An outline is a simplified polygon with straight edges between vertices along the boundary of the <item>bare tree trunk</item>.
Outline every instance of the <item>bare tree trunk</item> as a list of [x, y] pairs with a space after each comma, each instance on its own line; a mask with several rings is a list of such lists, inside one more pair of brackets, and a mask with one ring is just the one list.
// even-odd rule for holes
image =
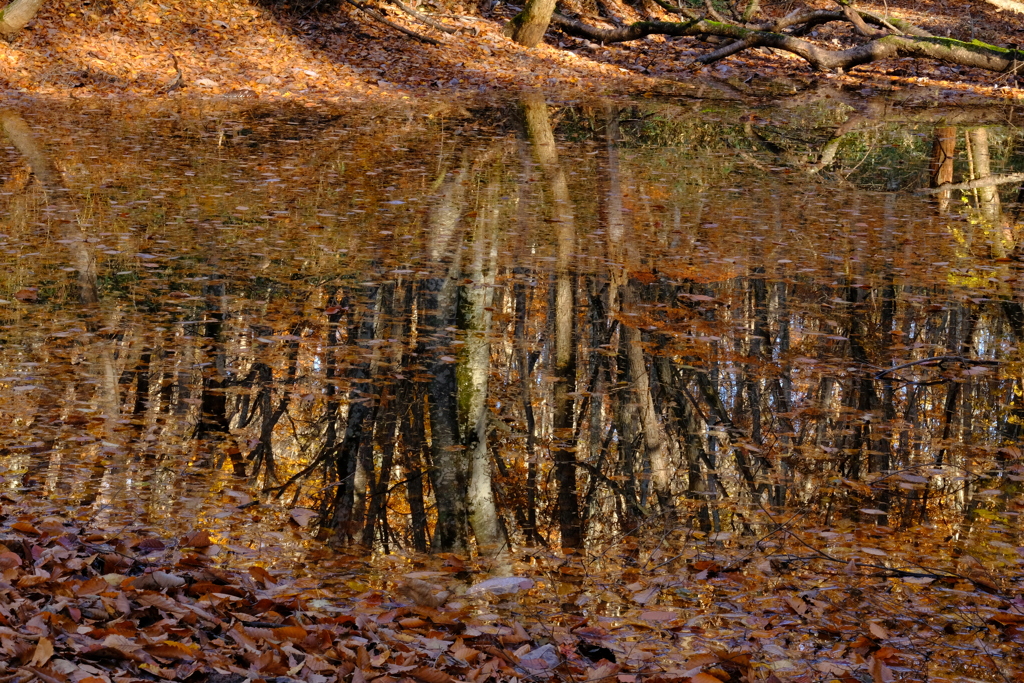
[[531, 48], [536, 46], [541, 42], [551, 20], [557, 0], [527, 0], [524, 9], [506, 25], [504, 31], [506, 35], [516, 42], [526, 47]]
[[46, 0], [13, 0], [0, 11], [0, 35], [8, 40], [12, 40], [18, 32], [22, 30], [35, 16]]

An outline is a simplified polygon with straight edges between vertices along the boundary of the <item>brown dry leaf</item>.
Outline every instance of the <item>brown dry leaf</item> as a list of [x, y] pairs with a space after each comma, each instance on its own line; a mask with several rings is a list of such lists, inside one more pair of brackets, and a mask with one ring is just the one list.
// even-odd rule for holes
[[206, 548], [213, 545], [208, 532], [205, 530], [194, 530], [181, 538], [179, 542], [181, 547], [189, 547], [199, 549]]
[[38, 536], [42, 534], [36, 527], [29, 523], [25, 522], [16, 522], [10, 526], [11, 528], [17, 531], [30, 535]]
[[52, 642], [48, 638], [42, 637], [38, 641], [29, 664], [31, 666], [43, 666], [54, 655], [54, 647]]
[[461, 638], [456, 640], [454, 645], [450, 648], [449, 653], [456, 658], [469, 664], [473, 664], [480, 655], [480, 651], [466, 646]]
[[595, 667], [588, 668], [585, 674], [585, 681], [596, 681], [608, 678], [618, 673], [622, 669], [621, 665], [605, 661]]
[[808, 611], [808, 607], [805, 601], [798, 596], [785, 596], [785, 600], [790, 607], [799, 615], [803, 616]]
[[254, 565], [248, 568], [248, 572], [255, 580], [264, 584], [276, 584], [277, 580], [263, 567]]
[[304, 508], [296, 508], [290, 511], [290, 518], [299, 526], [304, 528], [308, 526], [312, 520], [318, 517], [320, 514], [313, 510]]
[[309, 634], [304, 628], [297, 626], [281, 626], [283, 627], [273, 628], [274, 637], [283, 641], [287, 640], [296, 643], [301, 642]]
[[717, 678], [708, 673], [701, 672], [689, 679], [689, 683], [723, 683], [722, 679]]
[[10, 551], [0, 552], [0, 569], [4, 569], [17, 567], [22, 564], [22, 560], [20, 556]]
[[408, 675], [426, 683], [457, 683], [456, 679], [441, 671], [430, 667], [419, 666], [407, 671]]
[[649, 610], [640, 614], [639, 618], [644, 621], [653, 622], [661, 622], [674, 620], [679, 617], [679, 613], [661, 610]]
[[889, 667], [878, 659], [872, 657], [868, 659], [868, 669], [874, 683], [891, 683], [894, 679], [893, 673]]
[[93, 577], [80, 585], [75, 591], [77, 595], [82, 596], [96, 595], [100, 593], [110, 590], [110, 583], [102, 577]]
[[162, 642], [144, 646], [144, 650], [149, 654], [155, 657], [176, 660], [189, 660], [194, 659], [195, 653], [186, 644], [179, 642], [167, 640]]
[[159, 571], [152, 572], [152, 577], [158, 586], [165, 589], [179, 587], [185, 584], [185, 579], [169, 573], [157, 570]]

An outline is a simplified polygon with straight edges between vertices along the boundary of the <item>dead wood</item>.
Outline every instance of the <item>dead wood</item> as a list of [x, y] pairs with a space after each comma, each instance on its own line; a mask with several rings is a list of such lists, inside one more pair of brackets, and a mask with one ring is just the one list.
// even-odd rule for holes
[[846, 69], [888, 58], [913, 57], [932, 59], [956, 65], [980, 68], [988, 71], [1016, 73], [1024, 64], [1024, 51], [1002, 48], [977, 41], [968, 42], [947, 38], [928, 36], [890, 34], [844, 50], [829, 50], [810, 41], [776, 30], [758, 30], [726, 22], [695, 19], [685, 22], [641, 21], [619, 28], [598, 28], [555, 13], [551, 22], [568, 34], [603, 43], [626, 42], [652, 35], [687, 36], [712, 35], [734, 39], [734, 43], [696, 60], [699, 64], [709, 64], [752, 47], [768, 47], [798, 55], [819, 71]]

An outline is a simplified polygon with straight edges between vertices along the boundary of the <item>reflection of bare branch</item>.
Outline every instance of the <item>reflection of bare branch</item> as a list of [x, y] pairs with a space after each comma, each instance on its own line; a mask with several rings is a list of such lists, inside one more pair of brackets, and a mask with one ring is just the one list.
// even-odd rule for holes
[[874, 379], [883, 379], [886, 375], [901, 369], [918, 365], [937, 365], [941, 366], [945, 363], [957, 363], [965, 365], [977, 366], [982, 365], [998, 365], [1000, 361], [985, 359], [973, 359], [962, 356], [954, 355], [946, 355], [921, 359], [905, 363], [889, 368], [882, 370], [874, 375]]
[[854, 115], [847, 120], [844, 124], [839, 127], [832, 137], [823, 147], [820, 155], [818, 161], [813, 164], [808, 165], [804, 170], [809, 174], [816, 174], [831, 164], [843, 139], [866, 120], [864, 116], [858, 115]]
[[97, 279], [95, 259], [92, 252], [87, 245], [85, 236], [79, 226], [77, 212], [70, 202], [61, 197], [61, 190], [66, 189], [63, 176], [43, 147], [38, 144], [28, 124], [20, 114], [12, 110], [0, 110], [0, 129], [20, 153], [25, 157], [37, 180], [47, 193], [53, 193], [67, 219], [62, 222], [64, 233], [63, 237], [78, 274], [80, 289], [79, 296], [82, 303], [94, 303], [98, 300]]
[[24, 156], [37, 180], [48, 193], [60, 190], [64, 184], [60, 172], [43, 150], [36, 142], [33, 134], [27, 122], [17, 113], [11, 110], [0, 110], [0, 128], [7, 136], [18, 151]]
[[918, 194], [930, 195], [952, 190], [964, 190], [991, 187], [1005, 184], [1020, 183], [1024, 183], [1024, 173], [996, 175], [960, 183], [949, 183], [938, 186], [934, 188], [925, 188], [917, 190]]

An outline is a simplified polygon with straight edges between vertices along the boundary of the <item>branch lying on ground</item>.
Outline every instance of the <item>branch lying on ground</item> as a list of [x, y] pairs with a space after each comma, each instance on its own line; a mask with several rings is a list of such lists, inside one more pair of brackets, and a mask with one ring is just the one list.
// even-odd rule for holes
[[418, 21], [437, 30], [450, 34], [456, 33], [458, 29], [447, 26], [405, 4], [402, 0], [390, 0], [390, 2]]
[[360, 3], [355, 0], [345, 0], [351, 5], [369, 16], [375, 20], [417, 40], [432, 45], [440, 45], [439, 41], [406, 28], [388, 19], [375, 9], [364, 4]]
[[782, 33], [752, 29], [728, 23], [698, 19], [682, 22], [642, 21], [620, 28], [608, 29], [594, 27], [556, 13], [550, 22], [568, 34], [603, 43], [626, 42], [652, 35], [684, 36], [711, 35], [733, 38], [738, 42], [694, 61], [707, 65], [722, 58], [753, 47], [770, 47], [797, 55], [817, 69], [831, 70], [844, 69], [888, 58], [901, 57], [922, 57], [962, 66], [974, 67], [996, 72], [1015, 72], [1024, 66], [1024, 51], [1001, 48], [978, 41], [966, 42], [948, 38], [890, 35], [844, 50], [828, 50], [806, 40]]
[[667, 12], [674, 14], [679, 14], [691, 19], [699, 18], [699, 14], [691, 8], [678, 6], [674, 6], [665, 0], [653, 0], [657, 5]]

